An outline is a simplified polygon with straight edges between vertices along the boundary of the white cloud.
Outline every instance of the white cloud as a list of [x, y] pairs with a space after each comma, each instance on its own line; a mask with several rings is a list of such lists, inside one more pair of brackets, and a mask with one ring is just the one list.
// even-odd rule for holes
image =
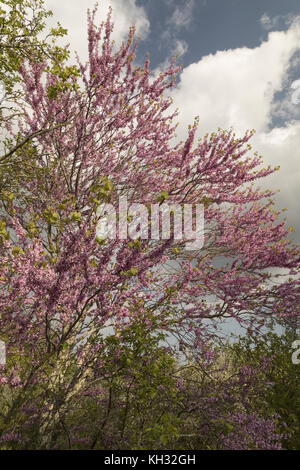
[[267, 29], [271, 29], [274, 26], [277, 21], [277, 19], [275, 18], [271, 19], [269, 15], [266, 13], [264, 13], [260, 19], [260, 22], [263, 28]]
[[[286, 97], [284, 102], [274, 105], [274, 96], [277, 91], [282, 91], [289, 84], [288, 75], [294, 53], [300, 49], [300, 24], [294, 21], [287, 31], [270, 32], [267, 39], [254, 49], [246, 47], [222, 51], [204, 57], [198, 62], [193, 63], [186, 67], [181, 74], [177, 88], [173, 91], [174, 105], [180, 109], [178, 135], [180, 139], [185, 138], [188, 124], [192, 123], [195, 116], [200, 115], [200, 135], [217, 130], [218, 127], [226, 129], [233, 127], [237, 134], [242, 135], [248, 129], [256, 128], [257, 133], [252, 140], [253, 149], [263, 156], [267, 165], [281, 165], [281, 171], [266, 180], [266, 185], [273, 189], [281, 189], [279, 204], [290, 208], [289, 212], [293, 226], [298, 224], [299, 205], [300, 149], [300, 122], [296, 120], [298, 110]], [[276, 112], [278, 117], [280, 113], [284, 114], [287, 123], [278, 125], [272, 129], [270, 125]]]
[[300, 171], [300, 121], [296, 122], [294, 121], [283, 127], [276, 127], [267, 132], [262, 132], [254, 137], [253, 142], [253, 146], [258, 149], [263, 156], [266, 164], [280, 165], [280, 170], [268, 178], [269, 186], [275, 189], [280, 189], [280, 193], [276, 198], [280, 206], [288, 208], [288, 221], [297, 228], [298, 242], [299, 242], [300, 227], [299, 212], [300, 200], [299, 193]]
[[287, 32], [270, 32], [267, 40], [258, 47], [251, 49], [245, 47], [218, 52], [204, 57], [198, 62], [191, 64], [183, 70], [178, 86], [173, 95], [177, 105], [181, 111], [180, 121], [185, 126], [192, 121], [194, 116], [200, 115], [200, 122], [201, 132], [214, 131], [217, 127], [226, 128], [233, 126], [239, 133], [247, 129], [255, 128], [258, 132], [266, 130], [271, 118], [272, 105], [274, 93], [282, 88], [293, 53], [299, 48], [300, 28], [299, 24], [294, 24]]
[[186, 41], [182, 40], [176, 40], [175, 45], [172, 51], [172, 55], [177, 56], [178, 58], [185, 54], [186, 53], [188, 49], [188, 45]]
[[[50, 22], [54, 24], [59, 20], [62, 26], [68, 29], [68, 37], [67, 42], [69, 42], [72, 50], [76, 50], [81, 58], [87, 59], [87, 9], [93, 10], [96, 0], [45, 0], [46, 7], [52, 10], [54, 15]], [[112, 18], [115, 25], [114, 29], [113, 38], [116, 41], [117, 45], [127, 38], [129, 28], [134, 24], [136, 27], [136, 34], [144, 38], [149, 34], [150, 24], [145, 11], [143, 7], [136, 5], [136, 0], [101, 0], [98, 7], [97, 20], [99, 24], [106, 19], [110, 4], [113, 9], [113, 13]]]
[[177, 6], [168, 22], [173, 25], [174, 25], [178, 28], [186, 27], [189, 26], [192, 20], [193, 16], [193, 12], [195, 4], [194, 0], [190, 0], [183, 5], [185, 6]]
[[279, 15], [272, 17], [270, 17], [266, 12], [260, 17], [260, 22], [263, 28], [267, 30], [271, 30], [279, 27], [280, 23], [282, 23], [286, 25], [290, 25], [294, 22], [297, 21], [297, 17], [289, 13], [290, 14], [283, 15]]

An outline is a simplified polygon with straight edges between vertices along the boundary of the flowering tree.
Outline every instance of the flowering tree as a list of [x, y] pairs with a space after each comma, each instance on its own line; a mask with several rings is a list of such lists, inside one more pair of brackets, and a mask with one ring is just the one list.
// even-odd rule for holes
[[[0, 128], [2, 136], [0, 150], [0, 191], [10, 190], [15, 191], [21, 183], [25, 175], [31, 172], [30, 155], [26, 160], [18, 158], [18, 150], [36, 136], [36, 132], [24, 135], [16, 133], [11, 140], [6, 136], [6, 130], [9, 125], [13, 126], [16, 118], [22, 115], [22, 110], [19, 105], [23, 103], [22, 82], [23, 78], [19, 68], [26, 58], [32, 63], [41, 63], [48, 59], [48, 64], [51, 69], [60, 79], [60, 88], [71, 86], [68, 80], [70, 74], [77, 73], [76, 68], [67, 65], [66, 61], [69, 56], [69, 50], [58, 46], [55, 41], [57, 37], [65, 35], [67, 31], [58, 24], [56, 28], [46, 29], [45, 20], [53, 13], [45, 9], [43, 0], [2, 0], [0, 8]], [[37, 132], [47, 132], [47, 127]], [[48, 126], [52, 127], [48, 121]]]
[[264, 356], [271, 366], [260, 372], [264, 375], [260, 380], [263, 383], [268, 382], [273, 385], [266, 389], [264, 395], [264, 407], [271, 409], [281, 416], [281, 421], [286, 424], [281, 426], [281, 431], [287, 431], [285, 438], [280, 441], [286, 450], [299, 449], [299, 425], [300, 413], [299, 388], [300, 376], [298, 364], [293, 361], [293, 343], [299, 335], [299, 329], [295, 329], [295, 325], [291, 325], [282, 324], [280, 334], [276, 333], [276, 329], [269, 331], [263, 340], [249, 337], [241, 338], [232, 346], [232, 351], [230, 355], [234, 362], [240, 365], [246, 362], [253, 367], [260, 367], [262, 357]]
[[[0, 8], [0, 80], [4, 82], [8, 94], [12, 93], [15, 89], [15, 84], [20, 81], [19, 68], [25, 58], [29, 60], [37, 62], [46, 58], [50, 59], [54, 59], [58, 62], [66, 57], [68, 51], [55, 45], [54, 38], [66, 35], [66, 31], [58, 23], [57, 27], [47, 31], [45, 27], [45, 20], [53, 13], [45, 9], [43, 0], [2, 0]], [[40, 36], [45, 32], [45, 37]], [[52, 43], [48, 40], [53, 39]]]
[[[196, 141], [197, 119], [189, 129], [185, 142], [174, 143], [176, 112], [169, 111], [172, 101], [166, 94], [176, 83], [176, 75], [180, 70], [173, 64], [156, 78], [151, 76], [149, 58], [142, 67], [133, 65], [137, 45], [132, 27], [127, 41], [116, 51], [110, 36], [113, 28], [110, 16], [99, 28], [94, 24], [95, 12], [88, 14], [89, 61], [86, 65], [79, 63], [80, 77], [76, 68], [67, 69], [67, 77], [47, 63], [24, 63], [20, 70], [23, 78], [25, 103], [16, 129], [7, 124], [11, 144], [22, 135], [22, 146], [12, 146], [6, 152], [29, 165], [21, 184], [14, 191], [5, 189], [1, 193], [0, 332], [7, 346], [7, 364], [0, 370], [3, 389], [1, 421], [2, 441], [25, 443], [27, 439], [38, 448], [53, 448], [57, 443], [57, 429], [65, 429], [65, 421], [87, 391], [96, 394], [100, 368], [105, 368], [107, 348], [113, 337], [117, 345], [123, 333], [141, 321], [146, 331], [158, 340], [172, 335], [179, 341], [182, 350], [191, 351], [196, 360], [210, 359], [211, 345], [219, 335], [219, 319], [231, 317], [252, 330], [259, 329], [270, 316], [297, 316], [299, 289], [299, 248], [291, 245], [287, 237], [289, 230], [279, 218], [282, 213], [274, 211], [271, 192], [257, 188], [254, 182], [272, 173], [276, 169], [262, 167], [258, 155], [249, 156], [251, 132], [238, 139], [232, 131], [221, 130]], [[205, 208], [205, 245], [200, 249], [187, 251], [184, 242], [171, 235], [169, 239], [159, 240], [140, 235], [134, 240], [116, 235], [115, 239], [97, 237], [97, 226], [100, 220], [99, 205], [108, 202], [116, 207], [120, 197], [126, 197], [129, 205], [138, 202], [151, 210], [151, 203], [203, 204]], [[273, 273], [273, 268], [285, 268], [285, 276]], [[116, 362], [123, 352], [121, 347], [114, 350]], [[243, 427], [245, 418], [236, 416], [236, 423]], [[94, 446], [99, 436], [96, 432], [90, 443]]]

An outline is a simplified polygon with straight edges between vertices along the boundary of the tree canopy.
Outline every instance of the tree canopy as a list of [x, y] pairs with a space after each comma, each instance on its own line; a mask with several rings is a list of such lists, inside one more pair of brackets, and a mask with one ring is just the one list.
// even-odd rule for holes
[[[128, 40], [117, 49], [113, 44], [111, 14], [100, 27], [95, 24], [96, 9], [88, 14], [88, 35], [89, 57], [87, 64], [67, 65], [67, 52], [37, 40], [47, 14], [40, 1], [7, 1], [10, 11], [2, 29], [1, 73], [9, 72], [6, 85], [9, 91], [16, 73], [23, 92], [13, 124], [5, 117], [1, 122], [6, 132], [0, 164], [3, 181], [0, 188], [0, 337], [7, 347], [7, 362], [0, 370], [1, 395], [0, 438], [4, 448], [169, 448], [280, 448], [284, 432], [278, 424], [281, 409], [272, 405], [264, 412], [262, 397], [270, 383], [263, 371], [269, 367], [268, 360], [261, 356], [260, 363], [250, 364], [245, 354], [242, 365], [233, 361], [222, 338], [222, 320], [232, 318], [256, 336], [271, 319], [293, 320], [299, 315], [299, 248], [289, 241], [289, 229], [274, 206], [271, 191], [259, 189], [258, 182], [278, 169], [263, 167], [261, 158], [250, 147], [253, 130], [240, 137], [224, 129], [197, 139], [198, 118], [189, 127], [184, 143], [174, 140], [178, 112], [172, 111], [171, 91], [180, 70], [174, 62], [159, 76], [152, 75], [148, 56], [143, 66], [135, 65], [137, 43], [134, 28], [130, 29]], [[131, 205], [140, 203], [151, 212], [153, 204], [203, 205], [205, 210], [204, 247], [187, 251], [185, 242], [172, 235], [167, 239], [151, 239], [149, 223], [148, 236], [99, 238], [96, 231], [102, 216], [97, 209], [105, 202], [117, 207], [122, 196]], [[33, 19], [22, 22], [28, 6], [35, 12]], [[139, 231], [129, 215], [128, 227]], [[56, 36], [65, 32], [60, 28], [50, 33]], [[8, 47], [7, 38], [12, 37], [12, 48]]]

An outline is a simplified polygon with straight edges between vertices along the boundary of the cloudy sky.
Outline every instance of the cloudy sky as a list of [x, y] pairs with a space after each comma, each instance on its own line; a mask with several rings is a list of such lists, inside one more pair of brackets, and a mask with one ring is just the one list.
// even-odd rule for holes
[[[257, 133], [252, 140], [253, 149], [263, 156], [266, 164], [281, 165], [281, 171], [267, 180], [266, 186], [281, 190], [276, 199], [278, 207], [288, 207], [288, 222], [298, 230], [295, 237], [300, 242], [300, 106], [300, 0], [103, 0], [99, 0], [99, 21], [105, 18], [108, 6], [112, 6], [115, 25], [114, 39], [119, 43], [126, 38], [129, 27], [134, 23], [141, 40], [137, 60], [141, 62], [149, 51], [153, 71], [163, 70], [173, 54], [178, 54], [178, 63], [185, 65], [173, 94], [175, 104], [180, 110], [179, 138], [185, 137], [187, 127], [196, 115], [200, 115], [200, 132], [205, 133], [233, 126], [238, 135], [249, 129], [256, 129]], [[85, 60], [87, 55], [86, 26], [86, 10], [94, 6], [96, 0], [46, 0], [46, 5], [55, 13], [52, 22], [59, 21], [68, 29], [70, 46]]]

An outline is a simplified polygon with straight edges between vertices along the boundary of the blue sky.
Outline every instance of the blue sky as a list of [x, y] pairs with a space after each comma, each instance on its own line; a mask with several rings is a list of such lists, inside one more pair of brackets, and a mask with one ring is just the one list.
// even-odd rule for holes
[[[196, 115], [200, 116], [200, 133], [213, 132], [219, 127], [226, 128], [233, 127], [237, 134], [242, 134], [248, 129], [254, 128], [257, 132], [252, 141], [253, 150], [262, 155], [266, 165], [281, 165], [281, 171], [270, 177], [263, 185], [281, 191], [276, 197], [277, 207], [288, 207], [288, 222], [298, 230], [295, 237], [300, 244], [300, 103], [293, 102], [293, 93], [297, 92], [291, 85], [300, 78], [300, 0], [121, 0], [99, 0], [98, 22], [106, 18], [108, 6], [112, 6], [115, 25], [114, 37], [117, 44], [126, 39], [129, 27], [134, 23], [141, 38], [137, 60], [143, 62], [146, 52], [150, 53], [152, 68], [156, 74], [166, 66], [172, 55], [178, 54], [178, 62], [183, 64], [184, 68], [179, 77], [177, 87], [172, 93], [176, 107], [180, 109], [178, 133], [178, 139], [184, 139], [188, 126]], [[52, 23], [58, 20], [68, 29], [71, 49], [76, 49], [83, 60], [87, 58], [86, 23], [86, 10], [94, 6], [95, 0], [46, 0], [46, 5], [54, 11]]]
[[[198, 60], [203, 56], [215, 53], [220, 50], [233, 49], [245, 46], [251, 48], [257, 47], [262, 41], [267, 39], [268, 29], [285, 30], [289, 19], [300, 14], [300, 2], [296, 0], [193, 0], [137, 0], [136, 4], [144, 8], [150, 23], [150, 31], [148, 37], [141, 46], [140, 51], [149, 50], [153, 65], [157, 66], [162, 59], [172, 52], [172, 47], [176, 41], [185, 41], [188, 50], [181, 58], [182, 65], [187, 65]], [[264, 17], [266, 22], [259, 21]], [[270, 22], [266, 20], [268, 15]]]

